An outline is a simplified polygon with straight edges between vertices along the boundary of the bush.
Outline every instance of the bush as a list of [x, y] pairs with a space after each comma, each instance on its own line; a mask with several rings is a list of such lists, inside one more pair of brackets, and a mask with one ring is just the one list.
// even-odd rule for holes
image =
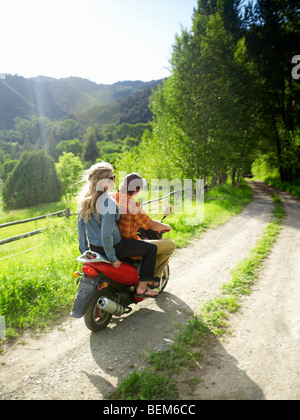
[[80, 179], [82, 176], [83, 170], [83, 166], [79, 157], [76, 156], [72, 153], [68, 153], [64, 152], [62, 156], [59, 157], [59, 162], [56, 166], [58, 175], [62, 185], [62, 189], [64, 197], [69, 200], [77, 193], [79, 186]]
[[56, 172], [54, 160], [45, 153], [46, 152], [42, 150], [38, 152], [25, 152], [18, 163], [13, 170], [8, 176], [3, 189], [3, 199], [5, 209], [15, 209], [29, 207], [44, 203], [50, 203], [60, 200], [62, 192], [61, 184], [59, 180]]

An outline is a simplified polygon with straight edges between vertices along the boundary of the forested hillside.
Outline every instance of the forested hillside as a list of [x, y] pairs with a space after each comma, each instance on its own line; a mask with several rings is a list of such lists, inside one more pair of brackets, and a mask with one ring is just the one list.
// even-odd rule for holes
[[[15, 128], [14, 118], [18, 117], [29, 119], [33, 117], [48, 117], [51, 121], [77, 117], [77, 112], [80, 120], [80, 111], [84, 111], [84, 115], [94, 114], [93, 108], [97, 107], [99, 113], [101, 113], [102, 107], [110, 104], [110, 113], [108, 122], [117, 122], [121, 118], [123, 123], [126, 118], [126, 112], [122, 116], [122, 109], [115, 115], [115, 108], [129, 106], [125, 99], [134, 94], [138, 100], [140, 107], [144, 106], [143, 99], [148, 98], [152, 88], [156, 87], [160, 81], [145, 82], [135, 81], [119, 82], [112, 85], [100, 85], [85, 79], [73, 77], [62, 79], [55, 79], [41, 76], [39, 77], [28, 79], [18, 76], [6, 75], [5, 79], [0, 79], [0, 130], [7, 130]], [[134, 121], [137, 122], [148, 122], [146, 121]]]

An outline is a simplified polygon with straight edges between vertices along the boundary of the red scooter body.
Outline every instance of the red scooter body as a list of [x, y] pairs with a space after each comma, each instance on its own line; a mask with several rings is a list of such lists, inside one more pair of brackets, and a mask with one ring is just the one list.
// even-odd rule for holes
[[113, 265], [103, 262], [94, 262], [96, 263], [90, 262], [92, 263], [85, 264], [82, 268], [83, 272], [88, 275], [93, 275], [90, 268], [94, 269], [95, 277], [100, 272], [106, 276], [110, 279], [118, 283], [128, 286], [133, 286], [138, 284], [139, 278], [137, 270], [132, 266], [128, 264], [122, 263], [119, 268], [114, 268]]
[[[135, 296], [136, 291], [139, 280], [139, 275], [137, 269], [132, 265], [122, 262], [119, 268], [115, 268], [104, 256], [92, 251], [87, 251], [76, 260], [83, 263], [82, 270], [83, 273], [76, 272], [73, 276], [81, 278], [76, 282], [79, 286], [72, 310], [70, 315], [76, 318], [84, 317], [85, 324], [92, 332], [98, 332], [106, 328], [112, 316], [120, 316], [132, 311], [131, 304], [136, 304], [144, 300]], [[163, 291], [168, 283], [169, 275], [169, 266], [167, 265], [160, 280], [160, 284], [158, 288], [159, 294]], [[160, 239], [163, 234], [151, 231], [156, 235], [156, 239]], [[142, 237], [149, 237], [149, 231], [142, 232]], [[164, 215], [164, 219], [170, 213], [171, 209]]]

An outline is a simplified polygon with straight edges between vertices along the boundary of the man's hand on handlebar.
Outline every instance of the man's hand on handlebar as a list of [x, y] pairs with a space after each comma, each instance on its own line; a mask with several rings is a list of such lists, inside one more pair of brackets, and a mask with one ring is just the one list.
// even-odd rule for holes
[[163, 232], [169, 232], [171, 230], [171, 226], [166, 224], [163, 224], [164, 227], [162, 227], [164, 228], [159, 231]]

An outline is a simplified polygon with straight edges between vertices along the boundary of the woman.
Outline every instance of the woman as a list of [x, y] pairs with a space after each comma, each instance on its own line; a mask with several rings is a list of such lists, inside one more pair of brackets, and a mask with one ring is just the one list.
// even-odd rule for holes
[[118, 258], [126, 258], [134, 256], [143, 256], [142, 260], [140, 274], [140, 279], [136, 293], [136, 297], [141, 298], [148, 297], [155, 298], [159, 293], [148, 288], [148, 284], [160, 279], [153, 277], [157, 252], [156, 245], [133, 239], [122, 239], [117, 224], [120, 218], [120, 212], [119, 207], [115, 201], [107, 194], [108, 189], [113, 189], [115, 178], [112, 165], [106, 162], [101, 162], [92, 166], [86, 173], [87, 178], [79, 199], [78, 227], [79, 247], [81, 254], [89, 249], [105, 256], [115, 268], [119, 268], [121, 263]]

